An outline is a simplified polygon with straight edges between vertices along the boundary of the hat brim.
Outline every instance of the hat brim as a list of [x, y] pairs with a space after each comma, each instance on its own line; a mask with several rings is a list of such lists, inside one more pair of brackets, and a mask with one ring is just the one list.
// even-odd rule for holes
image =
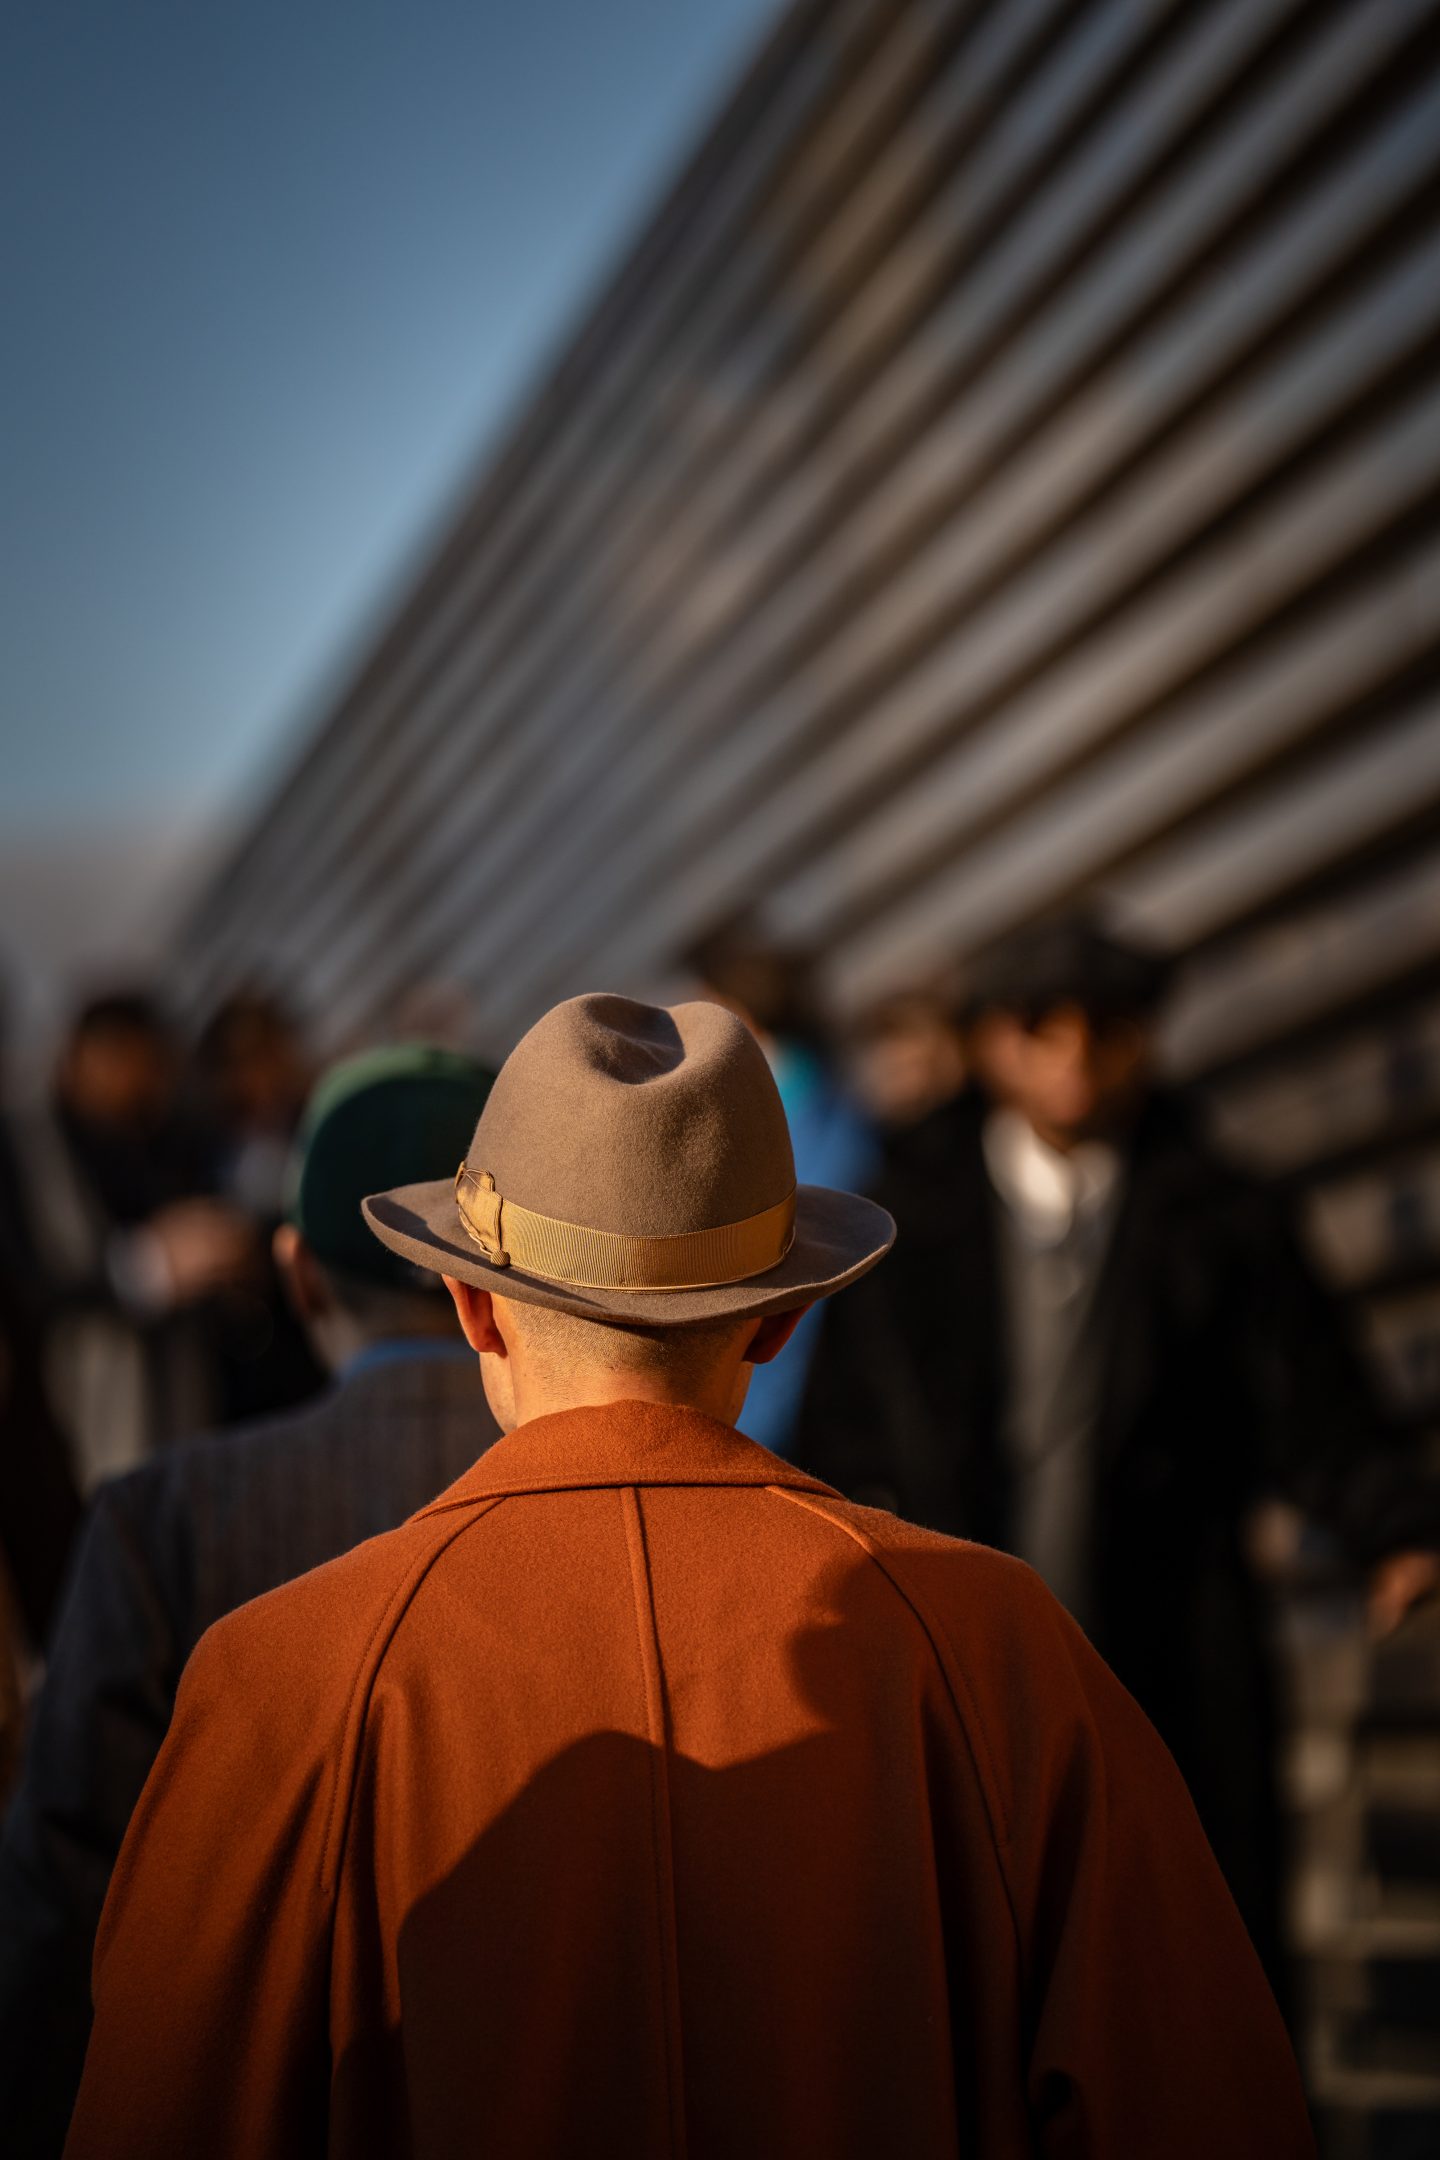
[[463, 1227], [451, 1180], [406, 1185], [365, 1199], [361, 1206], [370, 1229], [388, 1248], [416, 1266], [453, 1277], [505, 1297], [597, 1320], [637, 1326], [678, 1325], [727, 1317], [740, 1318], [793, 1309], [837, 1292], [864, 1274], [887, 1253], [895, 1237], [895, 1223], [884, 1208], [860, 1196], [825, 1187], [801, 1186], [797, 1190], [795, 1235], [789, 1252], [776, 1267], [738, 1282], [686, 1291], [583, 1289], [489, 1262]]

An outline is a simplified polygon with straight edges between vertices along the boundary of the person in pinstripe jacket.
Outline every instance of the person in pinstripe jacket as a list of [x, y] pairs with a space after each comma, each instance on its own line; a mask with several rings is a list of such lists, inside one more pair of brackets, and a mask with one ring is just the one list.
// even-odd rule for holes
[[455, 1331], [449, 1298], [370, 1236], [359, 1214], [361, 1196], [388, 1183], [447, 1174], [468, 1146], [492, 1077], [468, 1059], [407, 1044], [347, 1061], [319, 1083], [302, 1129], [291, 1221], [277, 1234], [277, 1258], [309, 1337], [335, 1382], [319, 1400], [262, 1422], [172, 1448], [96, 1493], [64, 1597], [19, 1784], [0, 1845], [0, 2116], [15, 2160], [60, 2152], [83, 2062], [90, 2021], [89, 1959], [112, 1868], [131, 1814], [168, 1728], [183, 1665], [207, 1627], [237, 1606], [399, 1524], [455, 1481], [498, 1436], [474, 1363]]

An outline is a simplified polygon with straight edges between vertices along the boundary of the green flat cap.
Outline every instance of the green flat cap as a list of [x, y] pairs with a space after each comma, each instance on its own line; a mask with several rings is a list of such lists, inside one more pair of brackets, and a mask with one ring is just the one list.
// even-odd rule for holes
[[423, 1282], [419, 1271], [375, 1240], [361, 1214], [361, 1199], [381, 1187], [452, 1176], [465, 1156], [495, 1075], [472, 1059], [447, 1049], [407, 1042], [369, 1051], [339, 1062], [323, 1075], [309, 1099], [297, 1138], [290, 1218], [322, 1263], [381, 1287], [415, 1288]]

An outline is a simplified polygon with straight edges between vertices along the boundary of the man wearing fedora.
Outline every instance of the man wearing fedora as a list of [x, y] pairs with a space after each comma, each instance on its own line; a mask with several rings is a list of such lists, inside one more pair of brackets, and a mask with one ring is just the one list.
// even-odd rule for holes
[[1042, 1584], [1024, 1565], [855, 1506], [734, 1431], [751, 1366], [775, 1355], [803, 1309], [881, 1260], [894, 1231], [883, 1210], [850, 1194], [795, 1185], [786, 1122], [762, 1052], [740, 1020], [709, 1003], [664, 1010], [601, 994], [568, 1001], [540, 1020], [503, 1067], [456, 1179], [379, 1193], [365, 1210], [383, 1244], [446, 1278], [505, 1438], [409, 1523], [223, 1619], [199, 1645], [117, 1867], [96, 1950], [94, 2031], [67, 2151], [74, 2156], [493, 2155], [885, 2156], [1298, 2156], [1312, 2151], [1297, 2075], [1277, 2013], [1173, 1766], [1150, 1727]]

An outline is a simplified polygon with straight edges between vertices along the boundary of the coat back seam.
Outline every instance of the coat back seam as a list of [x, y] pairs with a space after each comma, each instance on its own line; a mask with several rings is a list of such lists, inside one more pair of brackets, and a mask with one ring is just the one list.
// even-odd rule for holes
[[669, 1757], [671, 1739], [650, 1567], [640, 1495], [636, 1487], [627, 1485], [621, 1492], [645, 1700], [647, 1737], [652, 1769], [652, 1813], [661, 1988], [665, 2031], [665, 2068], [671, 2149], [677, 2160], [684, 2160], [687, 2143], [684, 2100], [683, 2037], [680, 1996]]

